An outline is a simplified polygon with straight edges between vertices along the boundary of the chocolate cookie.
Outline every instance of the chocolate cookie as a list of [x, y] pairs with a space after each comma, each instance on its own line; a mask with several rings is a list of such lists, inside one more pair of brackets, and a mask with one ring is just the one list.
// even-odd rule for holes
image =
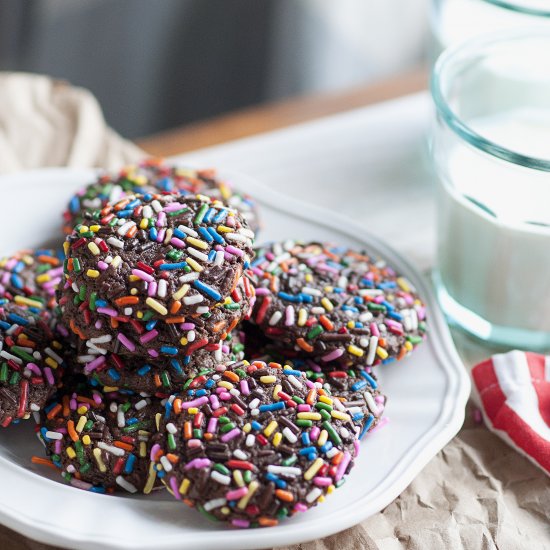
[[233, 331], [225, 340], [215, 344], [209, 344], [181, 361], [175, 358], [163, 358], [159, 360], [140, 360], [136, 358], [129, 358], [111, 353], [99, 354], [94, 350], [83, 346], [76, 358], [83, 373], [90, 377], [91, 382], [104, 391], [121, 390], [138, 393], [145, 392], [154, 395], [159, 398], [164, 398], [175, 392], [182, 391], [185, 383], [189, 378], [188, 372], [198, 372], [211, 369], [219, 364], [241, 360], [243, 356], [244, 345], [240, 343], [237, 331]]
[[85, 384], [77, 384], [74, 391], [66, 387], [42, 412], [39, 435], [53, 464], [59, 468], [65, 481], [78, 488], [98, 492], [124, 491], [150, 493], [156, 482], [156, 472], [149, 460], [151, 436], [156, 433], [164, 409], [159, 400], [141, 396], [126, 396], [119, 393], [102, 394]]
[[276, 525], [279, 520], [314, 506], [344, 482], [344, 476], [349, 473], [359, 449], [359, 438], [378, 422], [379, 409], [375, 401], [379, 392], [371, 386], [372, 377], [351, 378], [346, 371], [334, 371], [324, 384], [308, 380], [305, 373], [275, 364], [241, 362], [222, 365], [189, 379], [185, 392], [171, 397], [167, 402], [161, 438], [152, 446], [151, 457], [156, 462], [159, 476], [175, 498], [197, 508], [209, 518], [226, 521], [237, 527], [266, 526]]
[[106, 351], [128, 355], [181, 358], [211, 343], [218, 343], [244, 318], [248, 316], [254, 293], [243, 271], [249, 266], [253, 234], [239, 213], [208, 197], [196, 196], [185, 198], [169, 195], [145, 195], [129, 197], [118, 203], [105, 207], [96, 225], [78, 226], [65, 243], [66, 260], [64, 265], [67, 279], [59, 301], [65, 321], [71, 329], [90, 345]]
[[52, 309], [56, 306], [55, 297], [56, 289], [63, 279], [63, 252], [47, 249], [42, 250], [22, 250], [11, 256], [0, 259], [0, 300], [4, 299], [21, 306], [39, 309], [45, 308]]
[[257, 296], [251, 320], [259, 326], [266, 336], [305, 356], [317, 358], [321, 364], [335, 361], [345, 365], [374, 365], [406, 357], [423, 339], [426, 331], [425, 308], [410, 281], [396, 273], [385, 261], [346, 248], [328, 244], [288, 241], [283, 243], [275, 243], [259, 249], [251, 269]]
[[64, 358], [65, 350], [55, 329], [55, 319], [48, 311], [36, 311], [10, 303], [6, 303], [0, 306], [0, 425], [4, 427], [21, 419], [26, 419], [43, 408], [48, 398], [54, 394], [63, 375], [65, 364]]
[[240, 211], [253, 231], [259, 229], [260, 223], [256, 205], [250, 197], [235, 190], [226, 182], [220, 180], [213, 169], [197, 170], [168, 164], [159, 159], [148, 159], [137, 165], [131, 165], [124, 168], [117, 174], [105, 173], [98, 176], [97, 180], [80, 189], [71, 199], [63, 216], [65, 233], [70, 234], [75, 225], [84, 223], [84, 213], [89, 212], [99, 220], [99, 213], [109, 202], [118, 201], [131, 194], [160, 193], [175, 193], [183, 195], [203, 194], [222, 201], [229, 206]]

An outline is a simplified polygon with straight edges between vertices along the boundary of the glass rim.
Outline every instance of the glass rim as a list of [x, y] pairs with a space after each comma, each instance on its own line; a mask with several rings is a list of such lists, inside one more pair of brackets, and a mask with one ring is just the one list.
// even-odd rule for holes
[[505, 161], [525, 167], [542, 171], [550, 171], [550, 160], [522, 154], [500, 145], [476, 132], [463, 121], [450, 107], [446, 99], [446, 95], [441, 88], [445, 78], [445, 72], [455, 61], [479, 58], [483, 48], [512, 40], [521, 40], [537, 38], [548, 39], [550, 44], [550, 31], [544, 31], [534, 28], [511, 31], [501, 31], [470, 39], [446, 50], [439, 56], [432, 70], [430, 81], [430, 91], [438, 114], [442, 116], [447, 126], [463, 139], [476, 148]]
[[518, 5], [517, 3], [504, 0], [482, 0], [485, 2], [496, 6], [502, 8], [519, 13], [535, 16], [542, 17], [546, 17], [550, 18], [550, 10], [532, 7]]

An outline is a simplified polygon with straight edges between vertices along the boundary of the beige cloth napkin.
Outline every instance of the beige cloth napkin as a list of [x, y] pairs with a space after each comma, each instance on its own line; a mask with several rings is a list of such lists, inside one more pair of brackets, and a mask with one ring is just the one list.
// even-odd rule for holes
[[[472, 406], [470, 404], [465, 424], [460, 432], [426, 467], [400, 496], [385, 509], [353, 528], [324, 539], [291, 547], [287, 550], [434, 550], [449, 549], [482, 550], [550, 550], [550, 481], [548, 477], [481, 425], [471, 421]], [[39, 76], [12, 74], [0, 76], [0, 172], [57, 165], [113, 168], [140, 158], [143, 154], [137, 147], [121, 138], [107, 127], [97, 102], [89, 92]], [[31, 540], [0, 526], [0, 548], [43, 550], [49, 547]]]

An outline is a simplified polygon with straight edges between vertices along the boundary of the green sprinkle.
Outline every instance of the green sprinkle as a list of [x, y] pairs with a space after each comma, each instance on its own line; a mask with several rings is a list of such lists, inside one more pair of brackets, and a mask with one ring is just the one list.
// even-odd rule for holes
[[154, 314], [153, 311], [148, 310], [143, 314], [142, 321], [145, 322], [149, 320], [153, 317]]
[[[177, 216], [186, 212], [189, 211], [189, 208], [182, 208], [182, 209], [168, 213], [168, 216], [171, 217]], [[200, 223], [199, 221], [198, 223]]]
[[203, 220], [204, 216], [209, 208], [208, 204], [204, 203], [203, 203], [199, 209], [194, 219], [194, 223], [195, 225], [199, 225]]
[[316, 408], [319, 410], [330, 411], [328, 412], [332, 411], [333, 407], [325, 403], [321, 402], [317, 402], [315, 405], [315, 409]]
[[422, 342], [422, 338], [419, 336], [411, 335], [409, 335], [405, 338], [414, 345], [418, 344]]
[[3, 362], [0, 368], [0, 381], [2, 382], [6, 382], [8, 378], [8, 367], [7, 363]]
[[221, 416], [218, 418], [219, 424], [223, 425], [229, 423], [230, 421], [230, 419], [226, 416]]
[[298, 404], [303, 404], [306, 402], [303, 399], [297, 396], [293, 396], [291, 399]]
[[21, 377], [19, 373], [16, 371], [14, 371], [11, 376], [9, 381], [9, 385], [10, 384], [14, 385], [18, 383]]
[[168, 432], [167, 438], [168, 446], [170, 450], [175, 450], [176, 448], [176, 442], [173, 434], [169, 433]]
[[297, 425], [301, 427], [312, 427], [313, 423], [311, 420], [303, 419], [297, 419], [296, 422]]
[[230, 422], [220, 427], [220, 432], [222, 433], [226, 433], [230, 431], [235, 428], [235, 424], [231, 422]]
[[33, 362], [34, 358], [29, 354], [19, 347], [17, 346], [12, 346], [10, 350], [13, 354], [27, 361], [28, 362]]
[[83, 284], [79, 289], [79, 291], [78, 296], [81, 301], [84, 301], [86, 297], [86, 285]]
[[295, 455], [293, 455], [288, 458], [283, 460], [281, 463], [284, 466], [291, 466], [296, 462], [298, 457]]
[[219, 521], [217, 517], [212, 514], [211, 514], [204, 509], [203, 506], [197, 506], [197, 510], [204, 516], [208, 519], [215, 522]]
[[79, 259], [75, 257], [74, 259], [73, 257], [73, 271], [77, 273], [81, 271], [81, 267]]
[[89, 306], [92, 311], [95, 311], [96, 309], [96, 304], [97, 294], [96, 292], [92, 292], [90, 296], [89, 305]]
[[218, 463], [213, 466], [213, 469], [224, 475], [230, 475], [230, 470], [223, 465]]
[[92, 428], [94, 423], [93, 420], [89, 419], [85, 424], [83, 430], [88, 431]]
[[320, 410], [319, 413], [323, 419], [324, 420], [329, 421], [331, 417], [330, 413], [325, 410]]
[[170, 387], [170, 378], [167, 372], [168, 371], [163, 371], [160, 377], [162, 382], [163, 386], [168, 387]]
[[340, 445], [342, 441], [339, 435], [329, 421], [325, 421], [322, 423], [322, 427], [327, 431], [330, 438], [333, 442], [334, 444], [339, 445]]
[[195, 428], [194, 430], [193, 428], [193, 437], [196, 439], [202, 439], [202, 430], [200, 429]]
[[249, 470], [245, 470], [243, 473], [243, 479], [245, 483], [249, 484], [252, 480], [252, 472]]
[[234, 372], [241, 378], [245, 378], [247, 375], [247, 373], [242, 369], [239, 368], [234, 370]]
[[324, 332], [323, 328], [319, 325], [312, 327], [308, 333], [307, 334], [307, 339], [312, 339], [318, 336], [322, 333]]
[[385, 306], [381, 304], [377, 304], [372, 302], [367, 302], [367, 307], [369, 311], [379, 311], [384, 312], [386, 311], [386, 307]]

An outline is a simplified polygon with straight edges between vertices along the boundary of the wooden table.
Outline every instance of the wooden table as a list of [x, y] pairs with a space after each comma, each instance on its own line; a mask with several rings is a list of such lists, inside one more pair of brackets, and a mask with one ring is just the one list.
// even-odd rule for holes
[[364, 86], [329, 95], [305, 96], [248, 108], [214, 118], [173, 129], [137, 140], [137, 144], [152, 155], [161, 156], [169, 156], [284, 127], [394, 98], [426, 89], [428, 84], [428, 71], [423, 67], [414, 71], [374, 84]]

